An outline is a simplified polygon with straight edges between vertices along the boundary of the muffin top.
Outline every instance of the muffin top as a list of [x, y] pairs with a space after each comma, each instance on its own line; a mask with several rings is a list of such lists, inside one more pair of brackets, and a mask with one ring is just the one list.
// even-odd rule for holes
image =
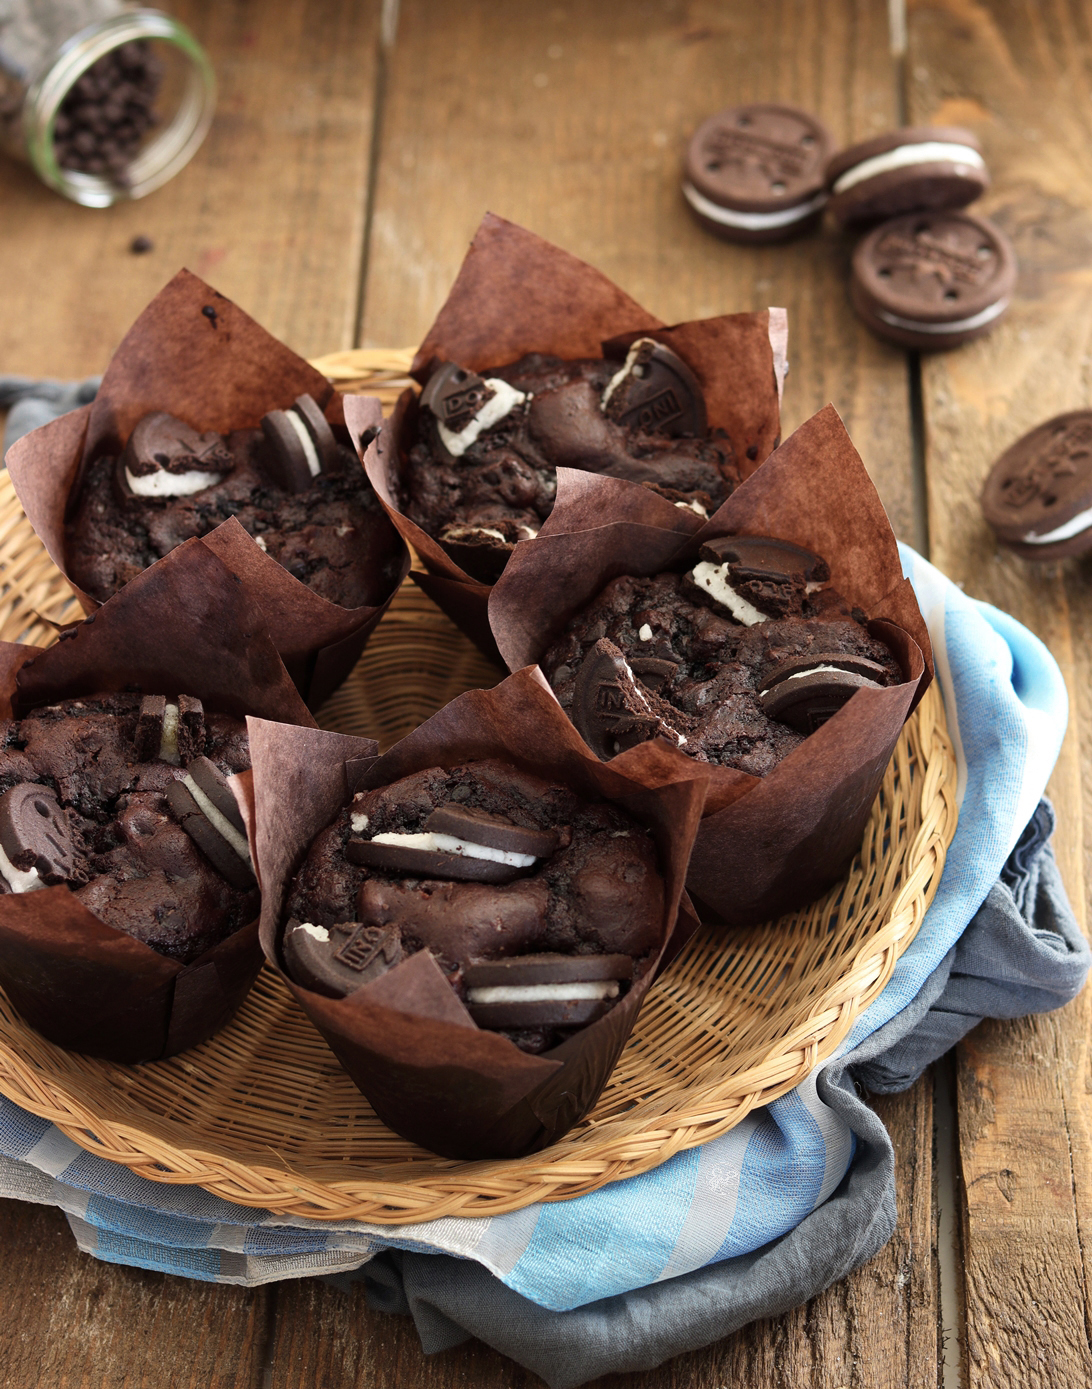
[[622, 576], [612, 581], [571, 620], [540, 661], [557, 697], [590, 747], [604, 761], [648, 738], [663, 737], [694, 759], [764, 776], [848, 701], [857, 689], [901, 684], [905, 676], [888, 647], [869, 631], [866, 613], [850, 606], [830, 584], [829, 568], [821, 557], [790, 543], [762, 537], [736, 536], [716, 539], [701, 547], [698, 562], [685, 570], [646, 577]]
[[704, 396], [695, 375], [675, 352], [651, 338], [639, 338], [621, 359], [564, 360], [535, 353], [479, 375], [445, 362], [431, 375], [421, 395], [417, 441], [410, 449], [401, 475], [399, 503], [405, 515], [438, 541], [458, 564], [485, 583], [495, 581], [517, 541], [534, 537], [554, 505], [557, 466], [581, 469], [644, 484], [672, 501], [708, 516], [728, 497], [741, 478], [732, 446], [724, 430], [708, 431]]
[[0, 894], [30, 892], [64, 883], [100, 920], [184, 964], [191, 961], [257, 916], [259, 900], [241, 818], [226, 777], [251, 765], [244, 721], [206, 710], [197, 698], [108, 693], [54, 703], [0, 724]]
[[201, 434], [181, 420], [162, 412], [145, 415], [136, 425], [122, 455], [96, 458], [87, 468], [65, 533], [69, 575], [86, 592], [102, 603], [133, 577], [188, 539], [204, 536], [234, 515], [264, 551], [320, 596], [347, 608], [378, 605], [387, 599], [400, 574], [402, 547], [353, 450], [338, 441], [312, 397], [304, 395], [288, 411], [269, 411], [260, 428]]
[[306, 987], [335, 996], [352, 992], [418, 950], [429, 950], [478, 1025], [503, 1033], [528, 1052], [548, 1050], [572, 1030], [602, 1015], [650, 965], [661, 940], [665, 894], [656, 845], [644, 827], [613, 803], [588, 801], [569, 789], [492, 759], [450, 768], [434, 767], [356, 796], [315, 840], [288, 893], [283, 951], [288, 975]]

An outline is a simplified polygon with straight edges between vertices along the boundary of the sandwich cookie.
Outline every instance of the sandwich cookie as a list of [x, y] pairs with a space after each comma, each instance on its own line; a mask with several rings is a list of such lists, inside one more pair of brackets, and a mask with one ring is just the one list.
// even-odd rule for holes
[[843, 228], [889, 219], [909, 212], [963, 208], [989, 188], [989, 176], [979, 143], [971, 131], [953, 127], [919, 127], [893, 131], [845, 149], [830, 159], [827, 169], [831, 213]]
[[759, 693], [759, 702], [765, 714], [807, 737], [830, 719], [861, 688], [883, 689], [886, 672], [882, 665], [861, 656], [838, 653], [814, 653], [805, 658], [798, 658], [777, 668], [766, 677], [765, 686]]
[[328, 997], [343, 997], [383, 974], [401, 962], [404, 955], [400, 929], [396, 926], [371, 925], [355, 921], [337, 923], [329, 927], [292, 919], [286, 925], [283, 948], [287, 972], [296, 983]]
[[428, 815], [420, 832], [384, 832], [369, 838], [350, 838], [344, 851], [348, 862], [382, 871], [424, 878], [436, 878], [498, 884], [509, 883], [535, 866], [536, 862], [553, 854], [560, 844], [557, 832], [516, 825], [506, 817], [452, 803], [437, 807]]
[[1016, 283], [1016, 259], [1009, 241], [998, 228], [986, 220], [961, 212], [911, 213], [878, 226], [861, 241], [853, 255], [850, 294], [855, 311], [876, 334], [899, 345], [920, 350], [940, 350], [961, 345], [990, 331], [1007, 309]]
[[270, 411], [261, 419], [261, 427], [269, 446], [269, 455], [276, 481], [288, 493], [299, 493], [307, 490], [337, 456], [337, 443], [330, 427], [317, 403], [308, 393], [298, 397], [290, 409]]
[[172, 781], [166, 790], [166, 799], [180, 826], [217, 870], [233, 886], [245, 890], [256, 886], [243, 820], [227, 779], [208, 758], [201, 756], [185, 764], [181, 779]]
[[785, 240], [815, 225], [826, 202], [826, 166], [834, 147], [830, 134], [818, 119], [797, 107], [772, 104], [752, 104], [723, 110], [705, 121], [693, 135], [684, 163], [683, 195], [704, 227], [725, 239], [745, 244]]
[[633, 975], [633, 957], [617, 954], [572, 956], [564, 954], [542, 953], [469, 963], [463, 969], [467, 1008], [478, 1026], [489, 1029], [521, 1029], [548, 1026], [582, 1026], [597, 1019], [612, 1007]]
[[1037, 426], [1002, 454], [988, 475], [981, 496], [982, 512], [1001, 544], [1030, 560], [1049, 561], [1083, 553], [1092, 548], [1092, 411], [1082, 410], [1059, 415]]
[[115, 467], [114, 482], [121, 499], [188, 496], [221, 482], [234, 466], [232, 456], [217, 432], [199, 433], [181, 420], [165, 412], [154, 412], [139, 419]]
[[66, 882], [77, 886], [89, 881], [85, 857], [70, 819], [51, 787], [36, 783], [20, 783], [0, 796], [0, 890], [22, 893]]

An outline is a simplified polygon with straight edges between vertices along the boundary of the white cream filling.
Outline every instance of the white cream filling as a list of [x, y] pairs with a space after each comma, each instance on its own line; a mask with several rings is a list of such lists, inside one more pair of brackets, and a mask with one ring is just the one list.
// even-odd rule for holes
[[808, 595], [821, 590], [825, 587], [825, 584], [820, 582], [812, 582], [810, 581], [806, 583], [805, 591]]
[[673, 504], [679, 508], [686, 509], [690, 509], [702, 518], [707, 519], [709, 514], [705, 508], [695, 501], [677, 501]]
[[452, 526], [446, 528], [441, 535], [441, 539], [449, 541], [455, 541], [481, 535], [492, 537], [505, 544], [509, 543], [505, 535], [497, 529], [483, 526], [479, 527], [469, 526]]
[[369, 818], [367, 814], [360, 812], [351, 812], [350, 819], [351, 829], [353, 833], [362, 833], [367, 827], [369, 822]]
[[181, 779], [193, 797], [201, 811], [220, 835], [247, 865], [253, 867], [246, 839], [213, 803], [190, 775], [186, 772]]
[[441, 422], [437, 421], [438, 432], [447, 451], [454, 457], [461, 457], [483, 432], [491, 428], [507, 416], [514, 408], [530, 398], [530, 394], [518, 391], [508, 383], [498, 378], [485, 378], [485, 382], [495, 393], [458, 433], [451, 431]]
[[351, 533], [354, 528], [348, 525], [342, 525], [335, 528], [335, 533], [339, 538], [343, 538]]
[[488, 846], [473, 843], [447, 834], [427, 832], [415, 833], [387, 832], [373, 836], [372, 843], [411, 848], [429, 852], [448, 853], [495, 862], [514, 867], [531, 867], [536, 861], [536, 856], [505, 851]]
[[1046, 544], [1065, 540], [1080, 533], [1092, 525], [1092, 508], [1081, 512], [1065, 523], [1050, 532], [1041, 535], [1032, 533], [1026, 534], [1022, 539], [1022, 543], [1035, 544]]
[[303, 421], [295, 411], [290, 409], [285, 413], [301, 443], [311, 477], [317, 477], [321, 471], [321, 464], [313, 441]]
[[0, 845], [0, 873], [8, 884], [13, 893], [23, 893], [44, 888], [48, 886], [40, 878], [35, 868], [26, 871], [18, 870], [11, 862]]
[[530, 527], [520, 522], [518, 529], [526, 533], [527, 538], [530, 539], [536, 538], [538, 534], [538, 530]]
[[752, 626], [766, 621], [767, 617], [730, 587], [725, 579], [728, 569], [728, 565], [716, 565], [704, 560], [691, 571], [691, 576], [696, 584], [706, 589], [714, 599], [728, 610], [732, 616], [745, 625]]
[[[950, 162], [967, 167], [966, 171], [986, 168], [982, 157], [973, 147], [959, 143], [936, 141], [925, 141], [920, 143], [908, 144], [864, 160], [841, 175], [833, 186], [833, 193], [837, 195], [866, 180], [894, 169], [910, 167], [916, 164], [936, 162]], [[964, 171], [957, 168], [957, 174]]]
[[908, 319], [883, 310], [876, 309], [877, 316], [883, 321], [893, 326], [917, 332], [935, 335], [952, 334], [973, 329], [987, 323], [1000, 316], [1005, 310], [1010, 302], [1007, 297], [976, 314], [964, 319], [940, 323], [932, 323]]
[[[628, 663], [623, 658], [623, 663], [626, 674], [633, 683], [634, 691], [641, 702], [651, 713], [651, 706], [642, 691], [640, 685]], [[678, 746], [683, 746], [688, 741], [685, 735], [668, 725], [663, 725], [661, 720], [660, 734], [667, 734], [676, 739]], [[614, 752], [618, 753], [621, 749], [620, 741], [615, 740], [613, 744]]]
[[223, 474], [198, 470], [176, 473], [160, 470], [147, 474], [135, 475], [126, 467], [124, 476], [133, 495], [149, 497], [182, 496], [190, 495], [213, 485], [222, 480]]
[[267, 543], [262, 535], [254, 537], [256, 545], [264, 552], [268, 552], [267, 547]]
[[179, 766], [178, 739], [179, 706], [167, 702], [165, 707], [158, 755], [160, 759]]
[[641, 350], [647, 346], [655, 347], [657, 345], [653, 339], [647, 338], [640, 338], [633, 343], [628, 351], [624, 364], [613, 376], [605, 389], [601, 398], [601, 409], [605, 412], [612, 395], [630, 373]]
[[650, 625], [646, 623], [639, 630], [638, 635], [639, 639], [643, 642], [651, 641], [653, 637], [653, 633]]
[[296, 929], [305, 932], [317, 941], [321, 943], [328, 943], [330, 936], [327, 928], [309, 923], [300, 923]]
[[827, 194], [823, 191], [802, 204], [768, 213], [750, 213], [731, 210], [714, 203], [703, 195], [689, 182], [683, 182], [682, 189], [685, 197], [698, 213], [720, 224], [747, 230], [759, 231], [789, 225], [802, 220], [821, 208], [827, 200]]
[[554, 1001], [598, 1000], [618, 997], [619, 991], [618, 980], [606, 980], [517, 986], [511, 985], [486, 986], [468, 989], [468, 1001], [472, 1004], [500, 1004]]

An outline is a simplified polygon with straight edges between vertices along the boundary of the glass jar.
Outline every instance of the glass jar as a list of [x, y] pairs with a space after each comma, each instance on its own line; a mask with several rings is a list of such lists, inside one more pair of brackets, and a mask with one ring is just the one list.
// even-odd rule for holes
[[[157, 10], [137, 8], [120, 0], [0, 0], [0, 149], [27, 162], [47, 185], [83, 206], [106, 207], [119, 200], [143, 197], [173, 177], [191, 158], [209, 130], [215, 101], [215, 81], [210, 63], [198, 43], [182, 24]], [[127, 125], [102, 126], [106, 117], [89, 116], [63, 149], [57, 142], [72, 123], [73, 102], [79, 102], [84, 87], [102, 91], [110, 76], [83, 75], [105, 58], [118, 70], [126, 55], [155, 66], [154, 97], [144, 95], [127, 109], [135, 114]], [[91, 150], [84, 163], [110, 167], [104, 171], [77, 167], [81, 156], [72, 152], [76, 138], [87, 144], [100, 140], [102, 151]], [[154, 132], [139, 135], [141, 120], [151, 120], [152, 100], [156, 106]], [[119, 77], [118, 102], [135, 93]], [[125, 122], [126, 114], [105, 113], [112, 120]]]

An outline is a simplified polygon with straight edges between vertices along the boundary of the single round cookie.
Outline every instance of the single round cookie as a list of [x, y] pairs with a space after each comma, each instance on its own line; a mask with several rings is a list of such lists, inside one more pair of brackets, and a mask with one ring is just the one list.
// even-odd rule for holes
[[547, 1051], [572, 1031], [603, 1016], [649, 966], [660, 943], [665, 895], [656, 846], [646, 829], [614, 804], [587, 801], [568, 789], [493, 759], [447, 769], [436, 766], [370, 792], [359, 792], [313, 844], [288, 894], [281, 952], [288, 976], [304, 987], [335, 998], [354, 992], [420, 950], [429, 950], [478, 1026], [502, 1032], [525, 1051]]
[[1019, 439], [1002, 454], [991, 470], [982, 489], [981, 506], [985, 518], [1001, 544], [1032, 561], [1048, 561], [1080, 554], [1092, 548], [1092, 410], [1079, 410], [1052, 417]]
[[973, 132], [957, 127], [912, 127], [889, 132], [840, 151], [828, 162], [827, 171], [831, 213], [842, 228], [889, 219], [913, 211], [959, 209], [973, 201], [988, 189], [990, 180], [980, 145]]
[[660, 737], [697, 760], [764, 776], [839, 710], [859, 688], [895, 686], [905, 678], [896, 659], [880, 639], [870, 634], [864, 612], [850, 609], [829, 583], [829, 568], [819, 556], [789, 543], [762, 537], [728, 535], [705, 543], [691, 569], [646, 577], [624, 576], [611, 582], [571, 620], [540, 662], [557, 698], [592, 751], [604, 762], [641, 742]]
[[923, 350], [940, 350], [961, 345], [990, 331], [1009, 306], [1017, 275], [1015, 255], [1006, 236], [989, 221], [961, 212], [911, 213], [885, 223], [866, 235], [853, 253], [850, 298], [860, 317], [876, 334], [902, 346]]
[[815, 225], [827, 200], [825, 173], [834, 142], [825, 126], [811, 114], [793, 106], [759, 103], [729, 108], [709, 117], [693, 135], [684, 162], [683, 195], [703, 226], [725, 239], [744, 244], [785, 240]]

